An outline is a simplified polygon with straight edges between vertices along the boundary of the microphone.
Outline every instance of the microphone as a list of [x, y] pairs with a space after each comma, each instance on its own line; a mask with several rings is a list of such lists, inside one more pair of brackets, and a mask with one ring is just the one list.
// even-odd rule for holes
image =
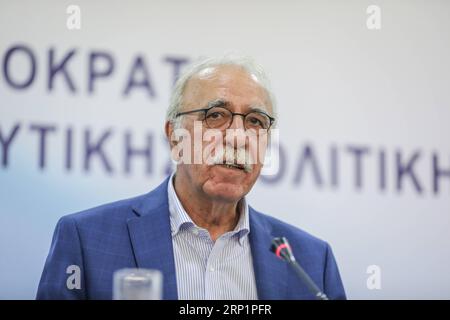
[[318, 300], [329, 300], [328, 298], [317, 286], [296, 260], [293, 254], [290, 246], [287, 239], [284, 237], [281, 237], [272, 239], [272, 244], [270, 249], [276, 256], [290, 264], [296, 273], [299, 278], [304, 282], [310, 291], [316, 298]]

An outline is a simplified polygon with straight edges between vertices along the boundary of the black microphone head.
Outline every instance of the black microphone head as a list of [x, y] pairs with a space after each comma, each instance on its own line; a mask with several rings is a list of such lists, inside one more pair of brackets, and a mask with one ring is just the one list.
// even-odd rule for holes
[[294, 261], [295, 261], [295, 259], [288, 241], [285, 237], [276, 237], [278, 238], [273, 238], [272, 243], [270, 249], [273, 253], [281, 259], [282, 259], [289, 262]]

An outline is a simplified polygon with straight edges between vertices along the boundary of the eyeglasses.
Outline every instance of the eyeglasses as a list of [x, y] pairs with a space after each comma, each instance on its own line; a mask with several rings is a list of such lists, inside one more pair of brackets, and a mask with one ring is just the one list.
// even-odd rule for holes
[[221, 130], [229, 128], [231, 126], [234, 116], [238, 115], [243, 117], [245, 130], [252, 129], [257, 131], [261, 129], [268, 130], [271, 126], [275, 120], [275, 119], [264, 112], [255, 110], [245, 114], [232, 112], [228, 109], [223, 107], [218, 106], [214, 106], [208, 108], [198, 109], [177, 113], [176, 117], [183, 115], [199, 112], [204, 112], [204, 118], [203, 120], [209, 128], [214, 129], [221, 129]]

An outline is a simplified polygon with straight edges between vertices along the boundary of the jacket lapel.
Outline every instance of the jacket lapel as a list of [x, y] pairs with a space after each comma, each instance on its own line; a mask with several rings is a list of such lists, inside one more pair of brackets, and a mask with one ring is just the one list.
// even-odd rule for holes
[[138, 201], [133, 205], [133, 209], [137, 216], [127, 220], [129, 233], [138, 269], [139, 268], [144, 268], [160, 270], [163, 274], [163, 299], [174, 300], [178, 298], [176, 280], [176, 275], [173, 251], [167, 195], [167, 188], [168, 178], [161, 185]]
[[258, 294], [259, 300], [267, 300], [286, 299], [288, 286], [287, 276], [288, 276], [287, 264], [283, 261], [275, 256], [270, 250], [272, 238], [278, 235], [272, 235], [270, 226], [265, 220], [263, 216], [249, 206], [250, 220], [250, 231], [249, 235]]

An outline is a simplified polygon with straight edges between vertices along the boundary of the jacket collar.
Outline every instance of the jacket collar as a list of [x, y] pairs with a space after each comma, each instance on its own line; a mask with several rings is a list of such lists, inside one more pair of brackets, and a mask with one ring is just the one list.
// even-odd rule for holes
[[287, 280], [288, 276], [288, 267], [286, 263], [274, 255], [270, 250], [270, 248], [273, 237], [281, 235], [272, 234], [272, 229], [266, 218], [260, 213], [250, 207], [250, 219], [251, 231], [249, 235], [253, 261], [253, 265], [255, 274], [258, 296], [259, 300], [269, 300], [286, 299], [288, 286]]
[[131, 240], [137, 267], [141, 268], [156, 269], [162, 271], [163, 275], [163, 299], [174, 300], [178, 298], [172, 240], [170, 229], [170, 225], [167, 195], [167, 185], [168, 179], [167, 179], [155, 189], [135, 202], [132, 207], [137, 216], [127, 220], [129, 233]]

